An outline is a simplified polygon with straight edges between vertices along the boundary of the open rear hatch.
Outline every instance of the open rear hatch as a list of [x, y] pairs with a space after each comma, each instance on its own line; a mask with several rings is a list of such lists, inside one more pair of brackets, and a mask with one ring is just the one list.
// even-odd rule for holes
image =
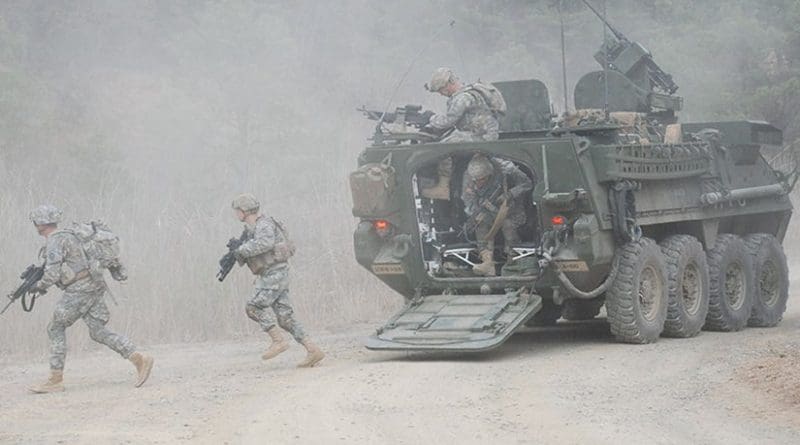
[[492, 349], [502, 344], [521, 325], [542, 308], [541, 296], [514, 291], [503, 295], [433, 295], [416, 299], [408, 304], [374, 335], [368, 338], [365, 345], [368, 349], [379, 350], [428, 350], [477, 352]]

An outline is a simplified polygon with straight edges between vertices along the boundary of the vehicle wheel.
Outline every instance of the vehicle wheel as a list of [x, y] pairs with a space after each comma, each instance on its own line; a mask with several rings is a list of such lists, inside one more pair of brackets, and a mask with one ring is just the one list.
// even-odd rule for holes
[[757, 327], [775, 327], [781, 320], [787, 304], [789, 280], [787, 261], [782, 246], [774, 236], [769, 234], [752, 234], [745, 237], [744, 241], [748, 251], [751, 255], [755, 279], [753, 305], [747, 325]]
[[755, 281], [752, 264], [752, 259], [742, 238], [732, 234], [721, 234], [717, 236], [715, 246], [707, 254], [709, 273], [710, 292], [709, 297], [709, 308], [704, 329], [729, 332], [743, 329], [747, 324], [753, 304]]
[[660, 244], [667, 266], [668, 308], [663, 335], [671, 337], [687, 338], [697, 335], [705, 323], [709, 305], [709, 274], [705, 251], [701, 243], [694, 237], [687, 235], [674, 235], [666, 239]]
[[590, 299], [591, 300], [575, 299], [564, 301], [562, 315], [566, 320], [576, 321], [585, 320], [590, 320], [596, 317], [599, 314], [605, 300], [601, 297]]
[[611, 331], [618, 340], [629, 343], [650, 343], [657, 340], [663, 329], [667, 313], [667, 277], [665, 261], [659, 247], [652, 239], [643, 238], [638, 241], [630, 242], [618, 249], [618, 269], [617, 274], [606, 295], [605, 301]]
[[562, 314], [562, 306], [556, 304], [549, 298], [542, 298], [542, 309], [534, 315], [526, 324], [526, 326], [533, 327], [550, 326], [554, 326]]

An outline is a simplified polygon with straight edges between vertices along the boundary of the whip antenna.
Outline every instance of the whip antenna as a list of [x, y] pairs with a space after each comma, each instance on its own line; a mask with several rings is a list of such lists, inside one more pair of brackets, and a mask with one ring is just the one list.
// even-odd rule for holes
[[607, 23], [606, 10], [606, 0], [603, 0], [602, 7], [603, 5], [603, 35], [604, 73], [604, 113], [605, 119], [608, 123], [610, 117], [608, 99], [608, 45], [607, 41], [608, 35], [608, 31], [605, 23]]
[[567, 82], [566, 61], [565, 38], [564, 27], [564, 23], [562, 11], [562, 1], [564, 0], [559, 0], [558, 5], [558, 10], [560, 22], [561, 53], [562, 59], [562, 75], [564, 98], [564, 115], [568, 114], [568, 86]]
[[[424, 46], [421, 49], [411, 61], [407, 69], [398, 81], [384, 108], [383, 113], [378, 121], [377, 128], [379, 128], [383, 122], [384, 118], [389, 111], [389, 108], [394, 100], [397, 93], [404, 83], [407, 77], [415, 64], [428, 48], [428, 46]], [[437, 41], [439, 37], [445, 28], [440, 28], [432, 37], [429, 41]], [[452, 28], [455, 24], [455, 20], [451, 20], [448, 27]]]

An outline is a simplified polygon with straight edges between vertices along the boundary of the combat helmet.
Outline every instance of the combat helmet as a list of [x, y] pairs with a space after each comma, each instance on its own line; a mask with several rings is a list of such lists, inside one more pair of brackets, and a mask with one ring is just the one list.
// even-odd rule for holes
[[37, 207], [30, 213], [29, 217], [32, 222], [37, 225], [41, 225], [58, 224], [62, 219], [62, 211], [53, 205], [45, 204]]
[[456, 79], [454, 72], [449, 68], [443, 67], [435, 69], [432, 75], [430, 82], [426, 85], [426, 89], [430, 92], [438, 92], [442, 88], [452, 81]]
[[492, 163], [488, 158], [481, 154], [476, 154], [469, 162], [467, 168], [467, 173], [472, 180], [479, 180], [491, 176], [494, 172], [494, 167]]
[[240, 210], [246, 213], [250, 213], [259, 210], [260, 204], [258, 200], [252, 194], [248, 193], [238, 195], [233, 201], [232, 204], [232, 208]]

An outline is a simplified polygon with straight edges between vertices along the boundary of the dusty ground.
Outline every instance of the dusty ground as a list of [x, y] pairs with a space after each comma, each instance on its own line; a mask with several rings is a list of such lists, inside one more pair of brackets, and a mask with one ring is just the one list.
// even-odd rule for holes
[[518, 334], [499, 350], [481, 355], [374, 353], [361, 348], [359, 339], [371, 332], [367, 325], [342, 333], [322, 335], [320, 341], [330, 353], [323, 366], [308, 370], [293, 369], [303, 354], [298, 346], [268, 364], [260, 361], [261, 343], [165, 345], [151, 348], [157, 359], [154, 375], [144, 388], [132, 389], [132, 367], [105, 350], [69, 359], [66, 393], [38, 396], [26, 394], [25, 386], [45, 376], [46, 363], [0, 363], [0, 443], [126, 444], [147, 443], [275, 444], [290, 443], [474, 443], [525, 444], [531, 443], [766, 444], [800, 443], [800, 411], [788, 391], [797, 395], [800, 306], [795, 299], [781, 325], [774, 329], [750, 329], [733, 334], [703, 332], [698, 338], [683, 340], [663, 339], [654, 345], [638, 346], [614, 344], [603, 321], [532, 330]]

